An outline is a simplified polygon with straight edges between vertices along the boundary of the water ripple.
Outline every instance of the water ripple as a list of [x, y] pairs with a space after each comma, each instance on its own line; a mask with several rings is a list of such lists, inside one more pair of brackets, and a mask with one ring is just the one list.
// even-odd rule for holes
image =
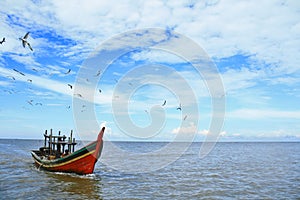
[[[199, 159], [198, 154], [200, 144], [194, 143], [183, 156], [175, 162], [157, 171], [149, 173], [126, 174], [114, 170], [100, 162], [97, 163], [94, 175], [81, 176], [72, 174], [56, 173], [41, 171], [34, 167], [30, 152], [32, 147], [40, 143], [39, 141], [20, 141], [0, 140], [0, 199], [9, 199], [13, 198], [20, 199], [99, 199], [287, 199], [300, 199], [300, 181], [300, 147], [299, 143], [218, 143], [215, 149], [205, 159]], [[153, 143], [139, 144], [131, 143], [129, 148], [136, 152], [141, 146], [149, 151]], [[118, 162], [118, 156], [110, 157]], [[162, 159], [169, 155], [160, 155]], [[154, 145], [154, 150], [158, 145]]]

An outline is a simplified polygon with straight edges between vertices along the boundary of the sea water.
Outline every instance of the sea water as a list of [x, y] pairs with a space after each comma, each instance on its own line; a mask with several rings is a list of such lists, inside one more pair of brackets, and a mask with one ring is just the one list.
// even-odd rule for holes
[[[43, 171], [35, 168], [29, 150], [36, 149], [43, 145], [43, 141], [33, 140], [16, 140], [0, 139], [0, 199], [300, 199], [300, 143], [286, 142], [229, 142], [217, 143], [214, 149], [204, 158], [199, 159], [199, 150], [202, 143], [194, 143], [175, 161], [159, 169], [136, 173], [132, 171], [128, 173], [114, 169], [100, 159], [97, 163], [93, 174], [81, 176], [76, 174], [56, 173]], [[118, 142], [114, 144], [128, 151], [145, 153], [157, 150], [167, 144], [161, 143]], [[111, 154], [110, 159], [114, 159], [117, 164], [120, 157], [112, 152], [104, 151]], [[139, 165], [140, 160], [131, 160], [132, 167]], [[104, 148], [109, 149], [109, 144], [104, 143]], [[168, 158], [162, 152], [161, 159]], [[156, 160], [149, 156], [149, 160]], [[120, 161], [120, 165], [125, 164]]]

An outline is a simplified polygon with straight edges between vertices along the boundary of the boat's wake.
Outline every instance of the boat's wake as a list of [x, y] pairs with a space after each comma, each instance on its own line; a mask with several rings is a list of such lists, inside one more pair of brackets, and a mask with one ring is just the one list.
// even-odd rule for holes
[[95, 174], [90, 174], [82, 175], [74, 173], [58, 172], [47, 172], [50, 173], [60, 176], [63, 176], [67, 178], [67, 177], [74, 178], [86, 179], [90, 179], [93, 180], [97, 178], [97, 175]]

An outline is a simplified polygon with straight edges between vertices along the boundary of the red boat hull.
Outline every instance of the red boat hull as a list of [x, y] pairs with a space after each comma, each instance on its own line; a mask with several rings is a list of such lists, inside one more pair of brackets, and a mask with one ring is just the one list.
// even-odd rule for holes
[[39, 151], [32, 151], [32, 155], [34, 159], [36, 167], [49, 171], [58, 172], [76, 173], [79, 174], [89, 174], [93, 173], [95, 165], [97, 161], [101, 154], [103, 146], [103, 141], [102, 139], [105, 127], [104, 129], [103, 127], [98, 136], [98, 137], [97, 141], [95, 141], [75, 152], [65, 157], [52, 160], [44, 159], [40, 156], [38, 154]]

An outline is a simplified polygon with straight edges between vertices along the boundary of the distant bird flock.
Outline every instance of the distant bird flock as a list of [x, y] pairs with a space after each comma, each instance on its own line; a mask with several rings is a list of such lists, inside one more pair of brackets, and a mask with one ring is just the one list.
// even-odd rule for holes
[[[19, 38], [19, 40], [21, 40], [23, 48], [26, 48], [26, 45], [32, 52], [33, 50], [33, 49], [29, 42], [27, 40], [30, 33], [31, 32], [27, 32], [24, 36]], [[35, 100], [28, 100], [27, 103], [32, 106], [35, 105], [43, 106], [41, 105], [44, 105], [42, 103], [38, 102], [34, 104], [33, 101]], [[19, 74], [23, 76], [25, 76], [25, 74], [18, 70], [14, 68], [13, 70]], [[93, 76], [97, 77], [100, 76], [101, 72], [101, 70], [98, 70], [96, 74]], [[0, 42], [1, 46], [6, 41], [5, 37], [4, 36]], [[176, 110], [182, 111], [182, 108], [181, 103], [180, 103]], [[67, 69], [69, 70], [63, 74], [67, 75], [71, 73], [71, 69]], [[74, 95], [80, 98], [82, 98], [84, 97], [80, 94], [78, 93]], [[7, 76], [7, 78], [12, 78], [10, 79], [15, 80], [17, 79], [13, 76]], [[66, 85], [72, 90], [73, 89], [73, 85], [69, 84]], [[164, 100], [163, 104], [160, 106], [166, 106], [167, 102], [167, 100]], [[32, 83], [32, 79], [27, 79], [28, 82]], [[183, 119], [184, 120], [188, 119], [187, 118], [187, 115], [185, 115]], [[34, 68], [31, 70], [38, 72], [38, 70]], [[99, 93], [103, 93], [101, 89], [98, 89]], [[71, 107], [72, 106], [67, 106], [67, 109], [70, 109]], [[131, 83], [127, 83], [131, 86], [134, 85]], [[118, 82], [118, 80], [114, 79], [117, 84]], [[85, 108], [87, 106], [83, 105], [82, 108]], [[89, 82], [89, 79], [86, 79], [87, 82]], [[146, 110], [145, 111], [148, 115], [148, 111]], [[82, 109], [81, 113], [82, 111], [83, 113], [84, 109]], [[10, 90], [9, 93], [12, 93]]]

